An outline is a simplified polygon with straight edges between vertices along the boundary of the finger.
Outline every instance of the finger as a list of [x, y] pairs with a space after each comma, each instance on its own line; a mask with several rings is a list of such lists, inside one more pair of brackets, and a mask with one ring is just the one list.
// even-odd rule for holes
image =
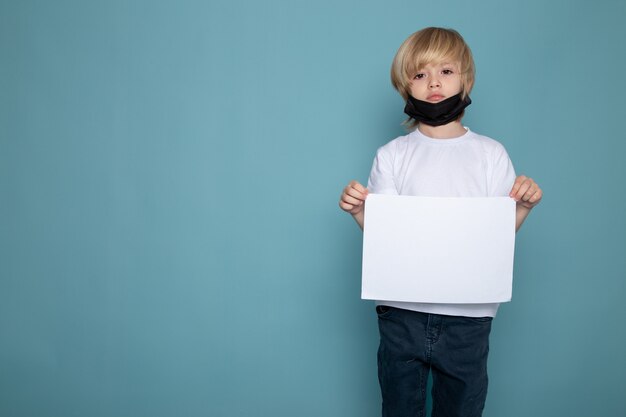
[[541, 189], [535, 184], [535, 187], [533, 188], [534, 192], [532, 194], [529, 198], [524, 197], [522, 200], [518, 201], [518, 204], [520, 204], [527, 208], [531, 209], [540, 203], [543, 194]]
[[345, 195], [342, 197], [342, 201], [353, 206], [357, 206], [363, 204], [363, 200], [358, 198], [353, 197], [349, 195]]
[[361, 193], [365, 194], [367, 191], [367, 190], [363, 185], [358, 182], [354, 180], [350, 182], [349, 186], [354, 189]]
[[537, 188], [536, 192], [530, 197], [528, 201], [531, 203], [536, 204], [541, 200], [542, 196], [542, 190], [538, 188]]
[[358, 189], [351, 187], [347, 187], [344, 191], [344, 195], [347, 195], [360, 200], [364, 200], [366, 195], [364, 192], [358, 190]]
[[523, 175], [519, 175], [515, 180], [512, 188], [510, 194], [511, 197], [514, 197], [523, 183], [523, 182], [528, 178]]
[[516, 201], [520, 201], [524, 195], [528, 190], [530, 186], [527, 182], [522, 182], [517, 190], [513, 195], [513, 197]]
[[531, 200], [534, 202], [538, 203], [540, 201], [543, 196], [543, 192], [540, 187], [532, 198]]
[[528, 188], [521, 197], [521, 200], [525, 201], [529, 201], [532, 196], [536, 193], [538, 188], [536, 185], [537, 184], [531, 183], [533, 184], [529, 184]]
[[354, 209], [354, 206], [343, 201], [340, 201], [339, 204], [340, 208], [343, 210], [348, 212]]
[[514, 198], [518, 201], [522, 199], [527, 192], [534, 186], [536, 186], [536, 184], [531, 178], [525, 177], [524, 176], [524, 180], [520, 183], [519, 187], [514, 195]]

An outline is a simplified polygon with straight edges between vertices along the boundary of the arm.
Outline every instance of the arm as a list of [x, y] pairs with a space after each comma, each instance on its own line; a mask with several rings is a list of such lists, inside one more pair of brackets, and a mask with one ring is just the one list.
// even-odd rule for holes
[[541, 201], [542, 195], [542, 191], [536, 183], [530, 178], [520, 174], [516, 179], [509, 195], [516, 201], [516, 232], [518, 231], [532, 209]]
[[344, 189], [340, 198], [339, 205], [341, 209], [351, 214], [361, 229], [363, 229], [364, 221], [364, 205], [368, 192], [368, 190], [356, 181], [351, 181]]

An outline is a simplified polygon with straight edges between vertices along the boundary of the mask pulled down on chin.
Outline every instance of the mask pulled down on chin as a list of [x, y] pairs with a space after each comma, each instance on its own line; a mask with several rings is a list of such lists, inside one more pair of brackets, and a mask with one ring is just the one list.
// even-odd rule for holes
[[471, 100], [469, 96], [462, 98], [462, 92], [439, 102], [433, 103], [419, 100], [409, 95], [404, 111], [408, 116], [422, 123], [432, 126], [441, 126], [453, 121], [462, 113], [465, 108], [471, 104]]

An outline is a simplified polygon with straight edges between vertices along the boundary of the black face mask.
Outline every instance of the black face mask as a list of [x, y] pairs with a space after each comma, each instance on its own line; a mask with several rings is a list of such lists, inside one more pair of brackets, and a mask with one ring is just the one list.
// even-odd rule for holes
[[438, 126], [443, 125], [455, 120], [471, 102], [469, 96], [462, 100], [462, 92], [440, 102], [434, 103], [419, 100], [409, 95], [404, 111], [408, 115], [412, 118], [420, 122], [433, 126]]

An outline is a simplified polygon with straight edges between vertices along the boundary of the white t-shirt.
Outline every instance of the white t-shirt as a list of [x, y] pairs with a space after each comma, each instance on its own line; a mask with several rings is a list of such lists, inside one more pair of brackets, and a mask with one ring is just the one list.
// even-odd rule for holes
[[[488, 137], [479, 135], [466, 128], [467, 132], [458, 138], [446, 139], [434, 139], [426, 136], [417, 129], [409, 134], [395, 139], [378, 149], [368, 181], [368, 188], [371, 193], [401, 195], [441, 197], [485, 197], [508, 196], [515, 179], [515, 174], [513, 166], [504, 147], [498, 142]], [[438, 304], [379, 301], [376, 303], [410, 310], [438, 314], [473, 317], [495, 316], [499, 305], [495, 303], [487, 304]]]

